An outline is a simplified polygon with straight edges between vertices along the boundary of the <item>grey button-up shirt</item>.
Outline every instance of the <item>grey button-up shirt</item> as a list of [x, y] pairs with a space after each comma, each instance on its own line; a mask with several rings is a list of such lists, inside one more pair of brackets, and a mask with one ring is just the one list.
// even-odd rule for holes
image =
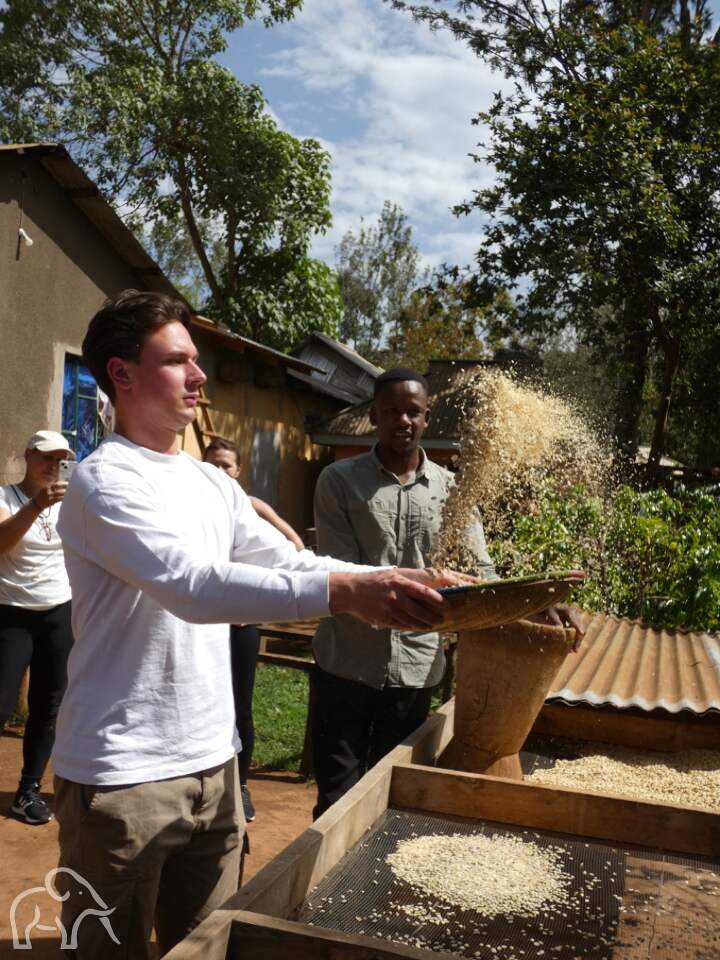
[[[452, 473], [430, 460], [421, 450], [421, 461], [415, 474], [404, 483], [384, 467], [374, 448], [371, 452], [331, 464], [321, 472], [315, 491], [315, 520], [319, 553], [362, 564], [419, 568], [430, 565], [433, 546], [440, 527], [442, 508], [454, 481]], [[314, 658], [324, 671], [380, 689], [387, 685], [416, 688], [433, 686], [441, 680], [444, 668], [444, 656], [438, 633], [416, 633], [387, 629], [376, 629], [349, 615], [340, 615], [322, 621], [314, 638]], [[488, 578], [496, 577], [487, 549], [480, 515], [468, 530], [467, 543], [477, 557], [477, 572]]]

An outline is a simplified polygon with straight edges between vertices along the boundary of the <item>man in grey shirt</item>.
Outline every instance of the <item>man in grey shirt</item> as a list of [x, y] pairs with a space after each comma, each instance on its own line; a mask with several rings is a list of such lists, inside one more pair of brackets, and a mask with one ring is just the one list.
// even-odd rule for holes
[[[428, 459], [419, 444], [429, 418], [427, 381], [421, 374], [405, 368], [395, 368], [378, 377], [369, 418], [377, 430], [378, 442], [369, 453], [336, 462], [321, 473], [315, 493], [315, 517], [319, 553], [358, 563], [416, 568], [428, 566], [440, 524], [443, 505], [454, 480], [450, 472]], [[388, 629], [378, 630], [350, 616], [340, 615], [322, 621], [314, 640], [316, 666], [311, 683], [312, 736], [318, 792], [316, 818], [349, 789], [367, 770], [427, 718], [433, 688], [443, 678], [444, 656], [438, 632], [415, 633]], [[467, 544], [476, 555], [476, 573], [487, 579], [496, 577], [479, 517], [467, 532]]]

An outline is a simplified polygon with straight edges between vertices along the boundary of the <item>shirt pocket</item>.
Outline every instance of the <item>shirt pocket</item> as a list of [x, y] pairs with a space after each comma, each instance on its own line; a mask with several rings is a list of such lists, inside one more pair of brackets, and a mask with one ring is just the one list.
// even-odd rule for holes
[[349, 505], [349, 514], [355, 537], [360, 546], [363, 559], [371, 563], [382, 564], [395, 564], [397, 553], [397, 534], [396, 530], [398, 517], [397, 506], [388, 504], [384, 499], [375, 497], [365, 501], [356, 501]]
[[425, 565], [429, 563], [441, 528], [442, 518], [442, 501], [438, 498], [412, 503], [408, 513], [408, 536], [410, 540], [421, 554]]

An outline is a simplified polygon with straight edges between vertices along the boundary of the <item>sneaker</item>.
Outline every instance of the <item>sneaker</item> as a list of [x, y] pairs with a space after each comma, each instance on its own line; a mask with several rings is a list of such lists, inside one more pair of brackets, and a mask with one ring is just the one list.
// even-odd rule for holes
[[18, 789], [12, 807], [12, 811], [29, 824], [34, 825], [45, 824], [54, 817], [47, 802], [41, 798], [39, 792], [40, 784], [36, 782]]
[[246, 784], [241, 784], [241, 796], [244, 815], [246, 822], [251, 822], [255, 820], [256, 814], [251, 798], [249, 790]]

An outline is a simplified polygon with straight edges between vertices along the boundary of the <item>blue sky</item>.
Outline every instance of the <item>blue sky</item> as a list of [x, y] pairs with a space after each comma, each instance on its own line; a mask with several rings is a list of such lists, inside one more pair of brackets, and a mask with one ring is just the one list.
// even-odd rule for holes
[[329, 233], [315, 242], [314, 253], [332, 263], [335, 247], [347, 229], [358, 229], [361, 218], [374, 223], [385, 200], [400, 204], [408, 216], [425, 263], [467, 263], [478, 245], [479, 219], [454, 217], [449, 207], [471, 196], [472, 191], [489, 179], [488, 171], [467, 157], [478, 141], [479, 129], [471, 125], [471, 117], [490, 103], [491, 94], [503, 81], [459, 43], [444, 33], [433, 33], [378, 0], [305, 0], [303, 10], [289, 23], [268, 29], [253, 23], [233, 35], [223, 61], [244, 82], [259, 83], [280, 126], [299, 137], [317, 137], [332, 156], [334, 226]]
[[[492, 170], [468, 158], [482, 136], [482, 129], [471, 125], [471, 118], [491, 103], [492, 94], [506, 82], [446, 32], [433, 33], [379, 0], [305, 0], [302, 11], [290, 22], [268, 29], [254, 22], [233, 35], [223, 61], [244, 82], [256, 82], [263, 88], [271, 109], [282, 128], [299, 137], [316, 137], [332, 157], [334, 227], [314, 244], [314, 253], [333, 264], [335, 247], [347, 229], [357, 230], [362, 219], [374, 224], [385, 200], [400, 204], [408, 216], [426, 265], [469, 263], [478, 244], [481, 223], [478, 215], [457, 219], [449, 208], [492, 181]], [[712, 2], [716, 26], [720, 0]]]

